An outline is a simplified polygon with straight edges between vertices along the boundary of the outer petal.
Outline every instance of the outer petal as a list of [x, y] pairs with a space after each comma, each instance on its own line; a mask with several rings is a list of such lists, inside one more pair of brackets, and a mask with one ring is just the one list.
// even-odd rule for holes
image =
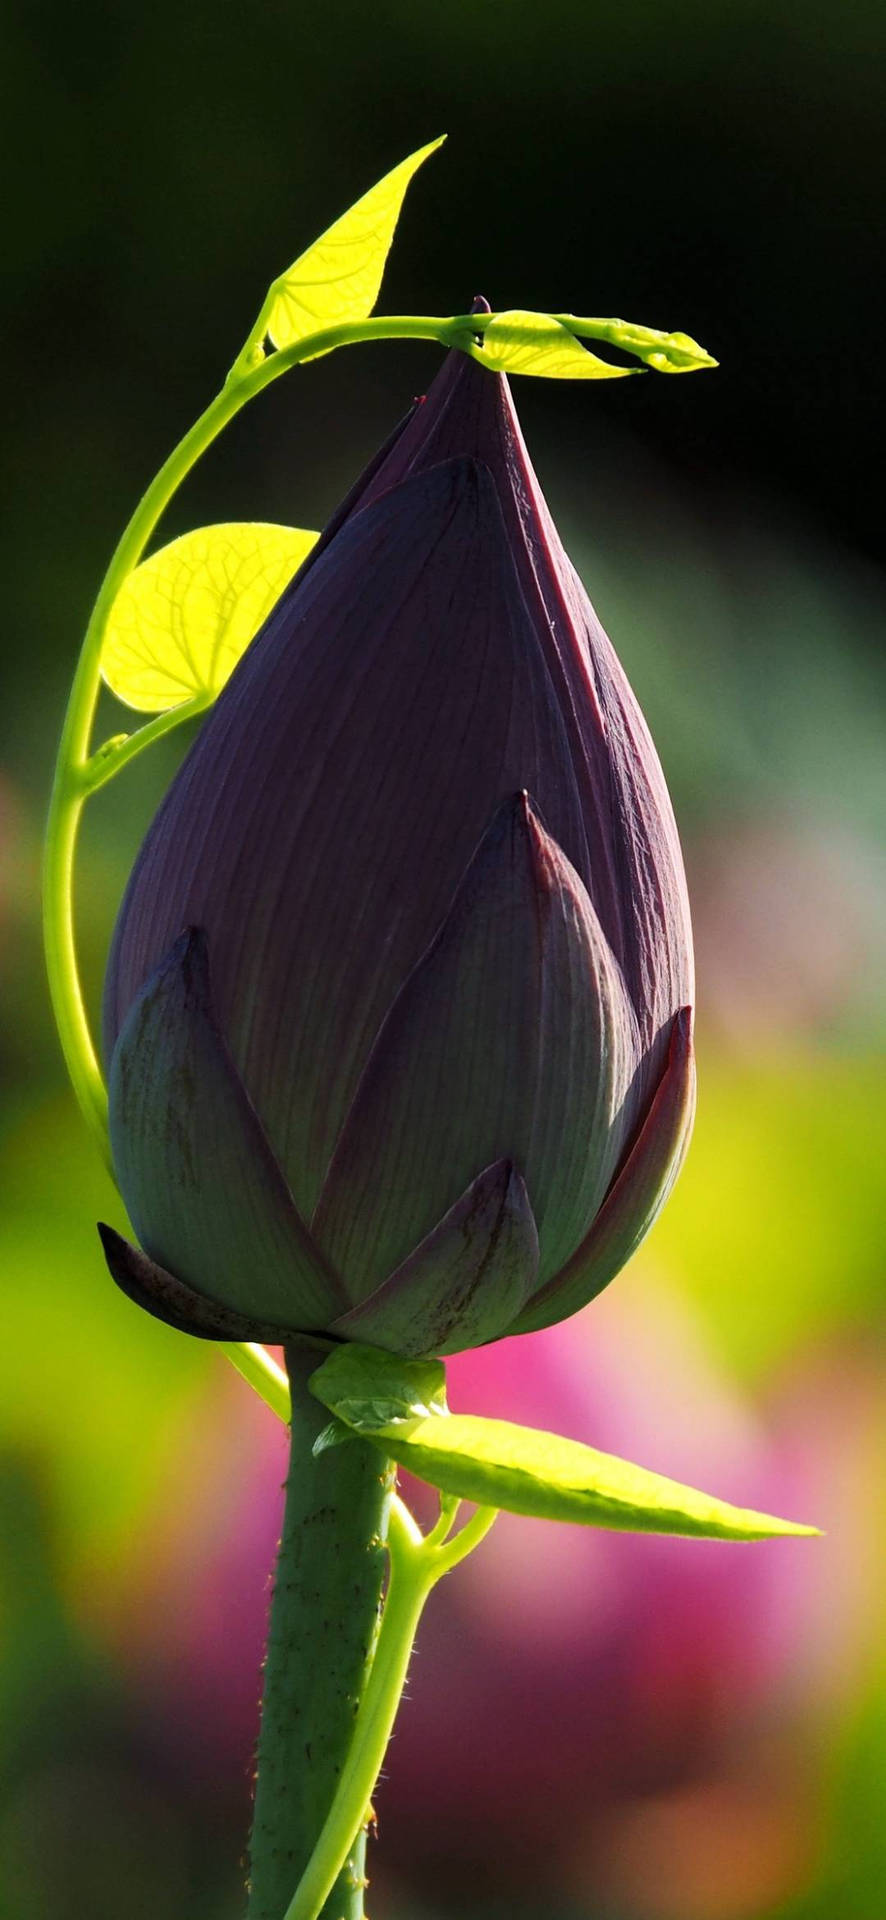
[[644, 1125], [582, 1244], [558, 1274], [540, 1291], [509, 1328], [512, 1333], [532, 1332], [568, 1317], [593, 1299], [628, 1261], [653, 1224], [673, 1188], [687, 1150], [694, 1116], [695, 1082], [691, 1010], [685, 1007], [676, 1016], [671, 1031], [667, 1064]]
[[538, 1226], [542, 1281], [557, 1269], [582, 1237], [607, 1188], [624, 1142], [624, 1099], [636, 1063], [632, 1016], [616, 969], [579, 878], [520, 793], [500, 808], [470, 864], [440, 933], [403, 988], [379, 1034], [333, 1158], [311, 1229], [342, 1275], [353, 1300], [360, 1301], [406, 1257], [463, 1190], [476, 1167], [511, 1158], [525, 1178]]
[[[372, 507], [354, 514], [278, 607], [228, 683], [158, 814], [137, 862], [118, 921], [105, 994], [109, 1049], [135, 994], [185, 924], [206, 926], [219, 1021], [299, 1208], [308, 1218], [377, 1031], [403, 982], [437, 932], [468, 861], [497, 806], [519, 787], [532, 787], [552, 834], [572, 859], [585, 840], [562, 714], [518, 583], [493, 482], [474, 462], [458, 459], [408, 481]], [[486, 1159], [466, 1167], [462, 1187]]]
[[649, 1096], [663, 1069], [667, 1031], [675, 1011], [693, 997], [692, 947], [688, 901], [677, 829], [657, 753], [621, 665], [562, 546], [527, 453], [506, 377], [487, 373], [462, 353], [452, 352], [421, 405], [390, 444], [387, 458], [367, 470], [362, 493], [348, 497], [352, 514], [403, 480], [459, 453], [483, 461], [492, 476], [507, 531], [514, 567], [543, 652], [567, 733], [569, 762], [580, 795], [585, 837], [582, 850], [567, 849], [584, 882], [631, 995], [648, 1058], [636, 1094], [641, 1102]]
[[243, 1313], [296, 1329], [321, 1328], [342, 1306], [340, 1286], [301, 1222], [255, 1112], [246, 1096], [211, 1013], [205, 936], [193, 929], [179, 938], [131, 1008], [114, 1052], [109, 1082], [111, 1145], [121, 1190], [137, 1234], [152, 1259], [191, 1288]]
[[503, 1334], [533, 1291], [538, 1270], [538, 1238], [525, 1184], [509, 1162], [503, 1160], [483, 1171], [408, 1259], [364, 1301], [333, 1323], [330, 1332], [407, 1355], [447, 1354], [485, 1343]]
[[135, 1303], [169, 1326], [197, 1337], [223, 1341], [259, 1341], [280, 1344], [290, 1337], [291, 1329], [242, 1315], [199, 1294], [158, 1265], [109, 1226], [99, 1222], [98, 1229], [110, 1273], [122, 1292]]

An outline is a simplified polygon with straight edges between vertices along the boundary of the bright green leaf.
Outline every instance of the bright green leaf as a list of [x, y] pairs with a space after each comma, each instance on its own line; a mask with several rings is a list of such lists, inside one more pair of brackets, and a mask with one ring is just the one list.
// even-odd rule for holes
[[314, 532], [261, 523], [230, 523], [203, 528], [184, 535], [157, 551], [126, 578], [114, 604], [102, 653], [101, 674], [111, 690], [124, 704], [145, 712], [160, 712], [197, 699], [210, 705], [317, 538]]
[[[526, 1515], [621, 1530], [740, 1540], [814, 1534], [817, 1530], [730, 1505], [630, 1463], [565, 1438], [497, 1420], [457, 1415], [443, 1417], [442, 1364], [434, 1361], [407, 1362], [393, 1355], [353, 1344], [336, 1350], [310, 1379], [311, 1392], [340, 1420], [445, 1494]], [[385, 1407], [397, 1408], [389, 1418]]]
[[472, 341], [465, 348], [475, 360], [491, 371], [567, 379], [605, 379], [626, 377], [640, 370], [606, 363], [583, 348], [561, 321], [549, 315], [521, 310], [507, 310], [494, 316], [481, 332], [482, 345]]
[[669, 333], [617, 320], [587, 319], [569, 314], [561, 314], [556, 317], [570, 334], [600, 340], [632, 354], [657, 371], [675, 373], [716, 367], [719, 363], [696, 342], [682, 332]]
[[372, 1435], [403, 1423], [446, 1414], [445, 1370], [441, 1361], [434, 1359], [407, 1359], [386, 1351], [352, 1342], [337, 1346], [310, 1379], [310, 1391], [349, 1428]]
[[276, 348], [287, 348], [315, 331], [368, 317], [376, 304], [386, 260], [407, 189], [418, 167], [442, 145], [443, 136], [411, 154], [384, 177], [331, 226], [272, 285], [250, 342], [257, 345], [268, 335]]

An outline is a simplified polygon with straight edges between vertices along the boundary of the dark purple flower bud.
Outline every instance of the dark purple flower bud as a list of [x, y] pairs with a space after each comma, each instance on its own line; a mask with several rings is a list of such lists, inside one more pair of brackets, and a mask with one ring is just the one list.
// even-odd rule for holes
[[354, 489], [235, 671], [159, 811], [137, 861], [117, 923], [104, 997], [112, 1144], [120, 1185], [144, 1254], [104, 1230], [109, 1266], [129, 1294], [176, 1325], [219, 1339], [323, 1332], [409, 1353], [450, 1352], [563, 1318], [592, 1298], [630, 1257], [670, 1190], [688, 1141], [693, 1105], [691, 931], [679, 842], [658, 758], [620, 665], [561, 546], [526, 455], [506, 381], [453, 353], [430, 391]]

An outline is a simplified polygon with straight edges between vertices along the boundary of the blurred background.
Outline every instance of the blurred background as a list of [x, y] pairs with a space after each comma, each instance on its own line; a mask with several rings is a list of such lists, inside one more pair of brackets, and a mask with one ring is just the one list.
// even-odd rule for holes
[[[653, 725], [684, 835], [698, 943], [700, 1103], [695, 1145], [676, 1195], [642, 1253], [601, 1300], [567, 1326], [452, 1363], [454, 1405], [552, 1426], [738, 1501], [820, 1522], [827, 1539], [746, 1547], [610, 1537], [503, 1518], [483, 1551], [433, 1597], [378, 1802], [369, 1911], [382, 1920], [878, 1920], [886, 1908], [886, 1561], [883, 1260], [884, 800], [880, 432], [870, 399], [882, 359], [885, 17], [881, 5], [682, 0], [607, 10], [583, 0], [454, 0], [439, 10], [402, 0], [308, 8], [8, 0], [3, 28], [7, 414], [0, 852], [3, 1328], [0, 1374], [0, 1908], [5, 1920], [233, 1920], [239, 1914], [262, 1643], [284, 1468], [283, 1433], [213, 1350], [157, 1327], [114, 1292], [99, 1257], [95, 1219], [123, 1220], [66, 1089], [45, 999], [37, 920], [39, 842], [62, 705], [91, 601], [124, 518], [170, 447], [218, 387], [275, 273], [384, 170], [442, 129], [451, 139], [412, 187], [380, 303], [387, 311], [455, 312], [481, 291], [497, 306], [568, 308], [689, 331], [722, 361], [717, 374], [594, 386], [516, 382], [524, 429], [555, 515]], [[163, 531], [239, 517], [318, 526], [438, 362], [430, 347], [386, 344], [340, 354], [287, 377], [242, 416], [181, 494]], [[135, 847], [177, 758], [160, 747], [93, 803], [80, 869], [81, 939], [93, 1005], [110, 925]]]

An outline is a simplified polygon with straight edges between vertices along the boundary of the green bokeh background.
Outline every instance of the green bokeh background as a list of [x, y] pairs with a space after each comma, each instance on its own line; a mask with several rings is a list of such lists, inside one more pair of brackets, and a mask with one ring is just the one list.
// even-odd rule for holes
[[[748, 1718], [710, 1706], [696, 1765], [634, 1776], [618, 1802], [622, 1851], [587, 1826], [592, 1781], [579, 1775], [543, 1852], [520, 1859], [520, 1813], [487, 1794], [499, 1860], [485, 1881], [455, 1822], [432, 1847], [435, 1779], [460, 1764], [451, 1744], [411, 1750], [429, 1826], [398, 1837], [396, 1752], [383, 1798], [375, 1920], [496, 1920], [879, 1920], [886, 1902], [886, 1665], [879, 1621], [883, 1576], [884, 716], [879, 429], [871, 402], [881, 355], [886, 19], [880, 6], [685, 0], [608, 10], [576, 0], [427, 8], [408, 0], [325, 8], [19, 3], [6, 9], [4, 75], [7, 435], [0, 773], [0, 963], [2, 982], [0, 1482], [0, 1914], [7, 1920], [174, 1916], [234, 1920], [248, 1811], [251, 1723], [224, 1720], [225, 1689], [258, 1692], [256, 1620], [220, 1581], [199, 1599], [218, 1647], [209, 1696], [168, 1667], [161, 1713], [146, 1712], [150, 1654], [197, 1604], [168, 1540], [192, 1538], [198, 1574], [244, 1469], [266, 1449], [267, 1533], [227, 1547], [263, 1589], [281, 1465], [261, 1414], [211, 1351], [155, 1327], [114, 1294], [97, 1253], [95, 1218], [123, 1220], [66, 1090], [46, 1004], [37, 926], [39, 844], [55, 737], [79, 639], [112, 544], [144, 484], [223, 377], [274, 273], [388, 166], [444, 128], [450, 142], [413, 185], [380, 302], [388, 311], [454, 312], [481, 291], [494, 303], [617, 315], [694, 334], [722, 361], [717, 375], [586, 387], [519, 381], [515, 397], [554, 514], [634, 682], [662, 752], [684, 836], [698, 933], [701, 1106], [693, 1155], [664, 1220], [601, 1314], [664, 1299], [750, 1419], [782, 1437], [829, 1536], [805, 1558], [812, 1601], [849, 1643], [825, 1685], [802, 1676], [765, 1772]], [[434, 350], [410, 343], [352, 350], [290, 375], [238, 420], [174, 503], [167, 531], [228, 517], [318, 525], [435, 366]], [[94, 802], [82, 850], [81, 938], [92, 1004], [128, 862], [178, 756], [170, 743]], [[498, 1597], [477, 1588], [475, 1642], [448, 1593], [452, 1690], [475, 1683]], [[544, 1777], [559, 1736], [543, 1691], [514, 1674]], [[612, 1360], [615, 1393], [632, 1372], [629, 1318]], [[778, 1702], [791, 1694], [790, 1645], [773, 1657]], [[601, 1405], [586, 1438], [613, 1445]], [[677, 1469], [666, 1435], [650, 1465]]]

